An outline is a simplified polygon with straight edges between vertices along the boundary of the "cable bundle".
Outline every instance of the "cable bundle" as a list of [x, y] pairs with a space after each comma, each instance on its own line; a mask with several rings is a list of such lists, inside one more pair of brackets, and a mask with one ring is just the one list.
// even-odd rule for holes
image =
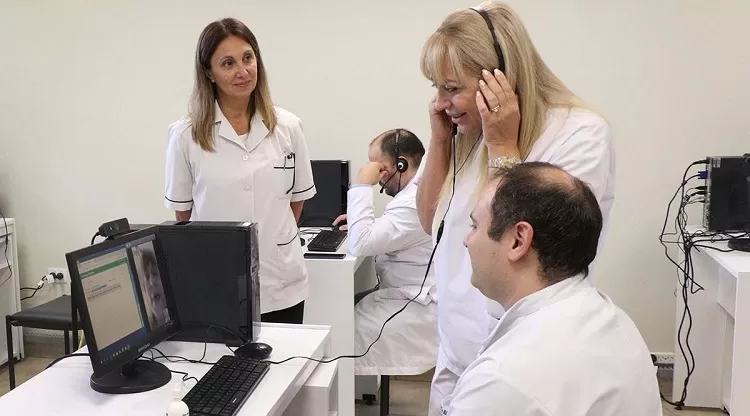
[[[693, 318], [689, 305], [689, 297], [705, 289], [695, 280], [692, 255], [693, 249], [706, 249], [726, 252], [733, 251], [704, 244], [730, 240], [748, 235], [747, 231], [739, 235], [731, 235], [727, 233], [718, 231], [705, 231], [701, 230], [691, 233], [687, 231], [688, 216], [686, 212], [686, 207], [692, 204], [705, 202], [706, 186], [687, 187], [692, 181], [698, 179], [706, 179], [706, 172], [702, 171], [688, 177], [690, 170], [695, 166], [708, 164], [708, 160], [699, 160], [690, 164], [683, 175], [682, 181], [669, 203], [662, 230], [659, 240], [665, 250], [665, 254], [668, 260], [678, 268], [678, 275], [679, 289], [684, 307], [677, 335], [677, 340], [681, 355], [685, 362], [687, 371], [683, 384], [683, 390], [681, 396], [676, 401], [669, 401], [662, 394], [662, 399], [679, 410], [684, 407], [687, 398], [689, 382], [695, 368], [695, 358], [689, 342], [690, 335], [693, 323]], [[674, 230], [670, 232], [666, 230], [670, 215], [671, 207], [678, 195], [680, 195], [680, 201], [675, 218]], [[670, 256], [667, 244], [676, 245], [682, 254], [682, 261], [678, 262]], [[668, 236], [677, 236], [676, 240], [669, 241], [664, 238]]]

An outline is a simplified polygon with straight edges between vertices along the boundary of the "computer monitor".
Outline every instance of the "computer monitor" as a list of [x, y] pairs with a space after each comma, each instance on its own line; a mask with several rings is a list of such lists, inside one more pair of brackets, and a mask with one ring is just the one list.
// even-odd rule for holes
[[164, 278], [169, 275], [160, 245], [157, 228], [153, 227], [131, 233], [114, 240], [107, 241], [66, 254], [72, 285], [73, 294], [81, 319], [93, 369], [90, 384], [95, 391], [116, 394], [142, 392], [158, 388], [168, 383], [172, 376], [166, 366], [155, 361], [138, 359], [143, 353], [181, 330], [168, 278]]
[[316, 195], [304, 203], [299, 225], [305, 227], [330, 227], [335, 218], [347, 211], [347, 193], [350, 182], [350, 163], [346, 160], [312, 160], [311, 164], [314, 182], [316, 187]]

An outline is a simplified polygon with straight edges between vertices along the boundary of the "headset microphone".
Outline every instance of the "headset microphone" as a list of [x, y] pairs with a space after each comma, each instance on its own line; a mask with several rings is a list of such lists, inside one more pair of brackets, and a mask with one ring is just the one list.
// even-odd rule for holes
[[382, 194], [384, 191], [385, 187], [395, 175], [398, 171], [394, 171], [389, 177], [385, 183], [383, 183], [379, 192]]

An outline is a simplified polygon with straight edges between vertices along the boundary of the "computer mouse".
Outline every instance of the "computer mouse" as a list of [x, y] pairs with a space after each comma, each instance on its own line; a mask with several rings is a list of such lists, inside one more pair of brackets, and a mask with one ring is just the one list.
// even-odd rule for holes
[[263, 360], [269, 357], [272, 351], [272, 347], [268, 344], [257, 342], [250, 342], [252, 343], [247, 343], [241, 346], [234, 351], [234, 354], [239, 357], [259, 360]]

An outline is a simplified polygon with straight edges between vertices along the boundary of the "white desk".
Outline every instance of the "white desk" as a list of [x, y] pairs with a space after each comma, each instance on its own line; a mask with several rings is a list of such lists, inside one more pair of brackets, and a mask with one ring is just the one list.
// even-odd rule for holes
[[[707, 249], [693, 250], [694, 280], [706, 289], [688, 297], [688, 303], [693, 319], [693, 326], [690, 335], [690, 346], [695, 357], [695, 368], [688, 386], [686, 406], [720, 408], [725, 407], [734, 415], [750, 415], [750, 253], [734, 252], [723, 252]], [[679, 398], [682, 393], [683, 381], [687, 372], [679, 346], [675, 342], [675, 354], [673, 398]], [[677, 329], [680, 323], [684, 309], [681, 288], [678, 284], [677, 301]], [[727, 249], [727, 242], [705, 244]]]
[[[181, 374], [173, 374], [172, 382], [161, 388], [145, 393], [119, 395], [100, 394], [92, 390], [89, 385], [92, 368], [88, 357], [71, 357], [58, 363], [0, 398], [0, 415], [46, 416], [51, 415], [65, 416], [106, 415], [163, 415], [171, 398], [171, 385], [182, 378]], [[245, 416], [268, 415], [287, 415], [285, 411], [316, 368], [318, 363], [309, 360], [297, 359], [278, 365], [271, 365], [269, 371], [238, 413]], [[269, 360], [278, 361], [296, 355], [318, 358], [325, 356], [329, 343], [330, 329], [325, 327], [276, 324], [263, 324], [259, 340], [269, 344], [274, 348]], [[164, 342], [157, 347], [167, 355], [177, 355], [192, 359], [198, 359], [202, 356], [204, 344], [181, 342]], [[191, 376], [201, 378], [212, 366], [203, 364], [171, 363], [159, 359], [172, 370], [187, 372]], [[222, 344], [208, 344], [205, 361], [214, 362], [224, 355], [232, 353]], [[191, 388], [196, 382], [188, 380], [187, 385]]]
[[[373, 286], [374, 271], [369, 274], [363, 269], [363, 273], [357, 273], [363, 264], [369, 264], [366, 258], [354, 257], [347, 253], [347, 245], [345, 241], [339, 249], [339, 253], [345, 253], [346, 257], [342, 259], [305, 259], [309, 280], [309, 296], [305, 301], [304, 324], [330, 325], [331, 329], [331, 340], [330, 357], [353, 354], [355, 334], [354, 319], [354, 294]], [[355, 401], [354, 359], [340, 359], [338, 369], [338, 407], [340, 416], [354, 416]], [[307, 235], [304, 227], [301, 235], [309, 242], [313, 235]], [[302, 250], [307, 251], [306, 244]]]

